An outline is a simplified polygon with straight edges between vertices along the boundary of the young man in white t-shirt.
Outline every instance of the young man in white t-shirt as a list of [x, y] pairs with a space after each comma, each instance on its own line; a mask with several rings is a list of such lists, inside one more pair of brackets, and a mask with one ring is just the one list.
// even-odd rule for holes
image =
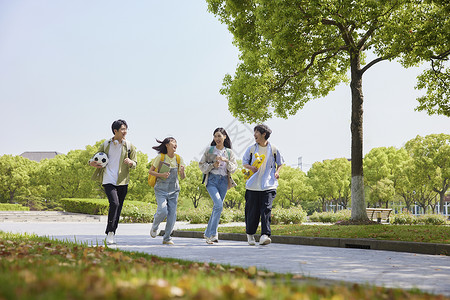
[[[245, 203], [245, 213], [246, 231], [249, 245], [256, 245], [254, 235], [261, 219], [261, 237], [259, 243], [261, 245], [266, 245], [271, 243], [270, 234], [271, 236], [271, 228], [270, 228], [272, 204], [275, 197], [278, 184], [279, 173], [283, 165], [284, 161], [278, 150], [267, 141], [272, 132], [268, 126], [264, 125], [257, 125], [254, 129], [254, 136], [256, 144], [249, 147], [246, 151], [243, 157], [243, 166], [255, 173], [250, 177], [246, 183]], [[262, 156], [264, 154], [265, 158], [260, 167], [256, 168], [252, 164], [255, 159], [255, 152]]]
[[108, 221], [105, 233], [107, 235], [106, 240], [107, 244], [115, 244], [115, 234], [123, 205], [127, 192], [130, 175], [129, 174], [130, 169], [135, 168], [137, 163], [137, 159], [136, 148], [129, 142], [125, 139], [128, 128], [126, 121], [120, 119], [112, 123], [113, 137], [101, 145], [98, 152], [105, 152], [108, 156], [108, 164], [104, 168], [98, 163], [92, 160], [89, 161], [90, 166], [97, 168], [92, 178], [99, 180], [103, 187], [109, 201]]

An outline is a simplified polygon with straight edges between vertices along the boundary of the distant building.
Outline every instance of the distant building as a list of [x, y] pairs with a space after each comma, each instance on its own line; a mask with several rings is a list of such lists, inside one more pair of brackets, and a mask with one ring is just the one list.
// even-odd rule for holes
[[51, 159], [55, 157], [56, 155], [63, 154], [55, 151], [50, 151], [44, 152], [46, 151], [39, 152], [35, 151], [37, 152], [29, 151], [31, 152], [25, 152], [20, 155], [21, 156], [28, 159], [39, 162], [44, 159]]

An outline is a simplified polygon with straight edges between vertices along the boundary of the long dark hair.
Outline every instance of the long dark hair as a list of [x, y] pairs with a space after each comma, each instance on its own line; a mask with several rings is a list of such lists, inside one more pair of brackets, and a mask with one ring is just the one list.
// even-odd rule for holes
[[[232, 143], [230, 138], [228, 134], [225, 129], [220, 127], [221, 128], [216, 128], [213, 133], [213, 137], [216, 132], [220, 132], [221, 134], [226, 136], [226, 139], [224, 141], [224, 146], [227, 148], [231, 149], [232, 147]], [[216, 143], [213, 138], [213, 141], [211, 142], [211, 146], [216, 146]]]
[[176, 139], [172, 137], [167, 137], [162, 141], [161, 141], [157, 139], [156, 140], [160, 145], [152, 147], [152, 149], [156, 150], [159, 153], [167, 154], [167, 149], [166, 145], [172, 140], [175, 140], [176, 142]]

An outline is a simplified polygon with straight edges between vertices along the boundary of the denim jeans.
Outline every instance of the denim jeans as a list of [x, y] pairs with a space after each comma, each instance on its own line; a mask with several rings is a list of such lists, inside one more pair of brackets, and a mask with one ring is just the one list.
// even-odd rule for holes
[[176, 221], [177, 202], [180, 189], [179, 188], [177, 176], [177, 168], [173, 168], [170, 170], [170, 174], [169, 178], [164, 181], [162, 180], [157, 182], [154, 189], [157, 203], [157, 210], [154, 216], [154, 220], [152, 225], [152, 229], [157, 230], [161, 222], [167, 217], [165, 229], [165, 233], [163, 237], [163, 241], [167, 241], [171, 240], [171, 234]]
[[225, 198], [227, 191], [228, 184], [228, 180], [227, 176], [218, 175], [210, 173], [208, 178], [208, 182], [206, 188], [213, 202], [213, 206], [212, 213], [205, 231], [205, 237], [212, 237], [217, 235], [218, 226], [220, 219], [221, 213], [223, 209], [223, 202]]

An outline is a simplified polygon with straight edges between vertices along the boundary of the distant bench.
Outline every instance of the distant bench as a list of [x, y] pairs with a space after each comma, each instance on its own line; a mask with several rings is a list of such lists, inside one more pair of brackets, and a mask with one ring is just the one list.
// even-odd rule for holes
[[382, 220], [386, 220], [387, 223], [389, 223], [389, 218], [390, 214], [392, 211], [392, 209], [374, 208], [366, 208], [367, 215], [370, 220], [375, 220], [375, 222], [378, 218], [378, 213], [380, 213], [381, 219]]

